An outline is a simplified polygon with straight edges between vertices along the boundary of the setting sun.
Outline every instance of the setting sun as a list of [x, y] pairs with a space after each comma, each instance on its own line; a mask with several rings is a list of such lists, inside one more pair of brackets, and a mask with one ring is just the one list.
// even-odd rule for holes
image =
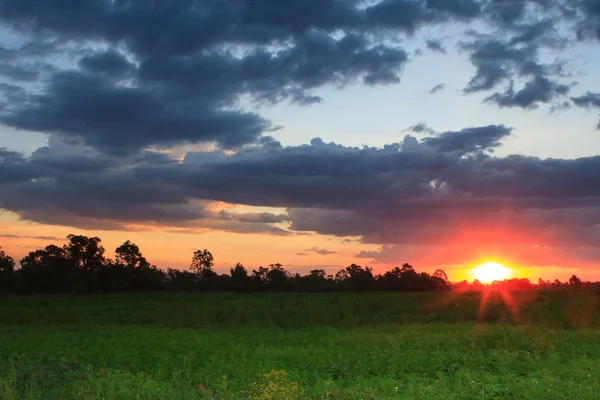
[[501, 264], [494, 262], [486, 262], [481, 264], [475, 268], [471, 271], [474, 278], [483, 283], [490, 283], [494, 281], [501, 281], [506, 279], [510, 277], [512, 273], [510, 269], [506, 267]]

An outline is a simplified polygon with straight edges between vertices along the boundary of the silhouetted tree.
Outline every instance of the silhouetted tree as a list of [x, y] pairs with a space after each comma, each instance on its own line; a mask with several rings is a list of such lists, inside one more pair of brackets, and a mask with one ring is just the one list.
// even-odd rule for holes
[[264, 267], [260, 266], [258, 270], [253, 270], [252, 275], [252, 282], [254, 290], [263, 291], [267, 289], [268, 283], [268, 278], [267, 276], [269, 269]]
[[49, 245], [43, 250], [38, 250], [31, 252], [21, 260], [21, 267], [19, 274], [24, 284], [23, 289], [28, 292], [50, 293], [73, 292], [78, 292], [85, 291], [84, 282], [84, 277], [78, 270], [65, 249], [54, 245]]
[[572, 275], [569, 279], [569, 286], [575, 289], [580, 289], [582, 286], [582, 281], [576, 275]]
[[321, 269], [317, 269], [315, 270], [311, 270], [309, 274], [301, 279], [303, 283], [301, 285], [305, 291], [316, 292], [331, 290], [333, 282], [329, 281], [325, 271]]
[[365, 291], [373, 289], [374, 277], [372, 273], [372, 269], [368, 267], [364, 268], [355, 264], [351, 264], [350, 266], [346, 267], [347, 279], [347, 289], [355, 291]]
[[0, 291], [4, 292], [13, 291], [15, 290], [15, 269], [14, 271], [15, 263], [13, 258], [7, 255], [4, 250], [0, 246]]
[[68, 257], [74, 262], [75, 267], [81, 270], [91, 271], [99, 268], [105, 261], [104, 255], [105, 249], [100, 245], [101, 241], [98, 237], [90, 237], [69, 234], [67, 237], [69, 243], [63, 247]]
[[[0, 248], [0, 291], [22, 291], [35, 293], [88, 292], [114, 292], [144, 290], [232, 290], [237, 292], [266, 291], [280, 292], [285, 291], [311, 292], [336, 290], [349, 291], [383, 290], [388, 291], [436, 291], [452, 289], [481, 291], [485, 286], [476, 280], [472, 284], [465, 281], [451, 286], [445, 271], [438, 269], [431, 275], [425, 272], [417, 272], [408, 262], [375, 277], [371, 268], [353, 264], [339, 271], [333, 276], [320, 269], [315, 269], [305, 276], [288, 273], [280, 263], [270, 264], [268, 268], [260, 267], [249, 275], [243, 265], [238, 263], [228, 274], [218, 274], [213, 269], [215, 263], [212, 255], [207, 249], [194, 252], [191, 265], [191, 272], [169, 269], [165, 272], [148, 262], [137, 245], [128, 240], [115, 250], [115, 260], [107, 259], [99, 238], [79, 235], [69, 235], [67, 244], [61, 247], [52, 245], [31, 252], [21, 260], [21, 268], [16, 270], [14, 260]], [[565, 283], [539, 280], [539, 289], [558, 289], [567, 287], [600, 290], [600, 284], [582, 281], [575, 274]], [[514, 279], [492, 283], [492, 289], [501, 287], [511, 290], [530, 290], [534, 287], [528, 279]]]
[[198, 276], [194, 273], [187, 271], [173, 270], [175, 269], [167, 268], [167, 279], [169, 286], [170, 290], [183, 291], [196, 291], [199, 287]]
[[216, 283], [218, 275], [213, 269], [214, 263], [214, 258], [210, 251], [204, 249], [195, 251], [193, 255], [190, 269], [197, 274], [201, 289], [206, 290], [210, 290], [214, 289], [214, 284]]
[[252, 290], [252, 282], [247, 270], [245, 268], [241, 263], [237, 263], [235, 267], [230, 270], [230, 284], [231, 290], [238, 292], [248, 292]]
[[150, 265], [146, 259], [142, 254], [138, 246], [128, 240], [120, 246], [115, 250], [116, 261], [132, 269], [139, 268], [149, 267]]
[[271, 264], [266, 274], [267, 286], [270, 291], [276, 292], [280, 292], [285, 291], [289, 288], [287, 284], [289, 279], [289, 274], [285, 270], [281, 264], [277, 263], [275, 264]]

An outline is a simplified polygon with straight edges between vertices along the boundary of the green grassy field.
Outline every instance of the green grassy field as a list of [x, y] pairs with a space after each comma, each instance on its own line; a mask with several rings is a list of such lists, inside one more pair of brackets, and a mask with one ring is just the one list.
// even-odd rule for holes
[[262, 294], [244, 295], [222, 294], [144, 294], [93, 296], [13, 296], [0, 298], [0, 399], [15, 399], [326, 399], [600, 399], [600, 314], [595, 293], [564, 292], [515, 295], [521, 304], [516, 321], [497, 295], [490, 298], [486, 313], [477, 322], [480, 294], [457, 296], [448, 293], [406, 294]]

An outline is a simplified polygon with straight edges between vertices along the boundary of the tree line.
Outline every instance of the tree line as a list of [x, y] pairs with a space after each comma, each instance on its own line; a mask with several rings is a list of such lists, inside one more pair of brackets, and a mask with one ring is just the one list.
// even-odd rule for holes
[[[214, 269], [214, 256], [207, 250], [198, 250], [193, 253], [189, 270], [185, 271], [168, 268], [163, 270], [148, 262], [137, 245], [128, 240], [115, 249], [115, 259], [107, 258], [100, 238], [77, 235], [67, 235], [67, 243], [61, 247], [52, 245], [31, 252], [20, 261], [20, 268], [16, 267], [15, 261], [0, 248], [0, 292], [25, 293], [102, 293], [155, 290], [192, 291], [277, 292], [379, 291], [442, 291], [454, 289], [461, 291], [480, 291], [484, 286], [479, 281], [451, 284], [443, 270], [438, 269], [432, 274], [417, 271], [408, 263], [376, 276], [370, 268], [353, 264], [332, 275], [321, 269], [312, 270], [307, 275], [292, 274], [277, 263], [249, 271], [240, 262], [227, 274], [219, 274]], [[487, 286], [492, 288], [501, 286], [515, 290], [572, 288], [577, 289], [600, 288], [600, 282], [584, 282], [574, 275], [567, 282], [539, 280], [536, 286], [527, 279], [512, 279]]]
[[230, 274], [220, 274], [215, 271], [213, 255], [207, 250], [198, 250], [193, 253], [189, 270], [185, 271], [168, 268], [163, 270], [148, 262], [136, 244], [128, 241], [116, 248], [114, 259], [107, 258], [100, 238], [77, 235], [67, 235], [67, 243], [61, 247], [53, 244], [31, 252], [20, 261], [20, 268], [16, 267], [15, 261], [0, 248], [0, 291], [20, 293], [83, 293], [140, 291], [151, 290], [261, 292], [315, 292], [338, 291], [441, 291], [450, 289], [451, 285], [444, 271], [438, 270], [433, 274], [418, 272], [409, 264], [394, 268], [386, 273], [375, 275], [371, 268], [353, 264], [339, 271], [334, 275], [329, 275], [322, 269], [311, 270], [307, 275], [292, 274], [277, 263], [249, 271], [240, 263], [230, 269]]

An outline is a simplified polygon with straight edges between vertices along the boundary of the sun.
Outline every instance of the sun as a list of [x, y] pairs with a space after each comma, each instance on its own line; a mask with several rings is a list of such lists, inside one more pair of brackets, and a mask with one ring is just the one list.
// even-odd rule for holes
[[512, 275], [512, 271], [508, 268], [501, 264], [494, 262], [486, 262], [479, 265], [471, 271], [474, 278], [483, 283], [491, 283], [494, 281], [502, 281], [508, 278]]

